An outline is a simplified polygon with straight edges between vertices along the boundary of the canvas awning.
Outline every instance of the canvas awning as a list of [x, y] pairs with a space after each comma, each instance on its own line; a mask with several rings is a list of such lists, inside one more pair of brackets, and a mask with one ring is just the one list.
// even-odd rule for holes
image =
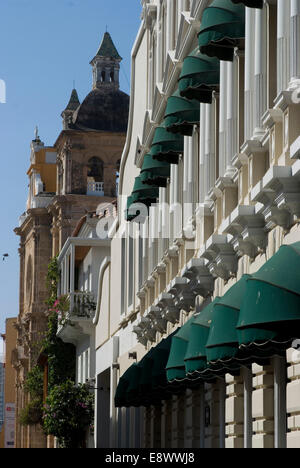
[[300, 242], [290, 245], [284, 245], [279, 250], [271, 259], [266, 262], [260, 270], [247, 280], [247, 287], [237, 326], [239, 343], [242, 347], [255, 345], [262, 350], [264, 345], [269, 346], [271, 344], [280, 346], [281, 345], [285, 346], [296, 338], [299, 338], [300, 326]]
[[152, 154], [146, 154], [144, 158], [143, 165], [141, 171], [141, 180], [143, 184], [154, 185], [158, 187], [166, 187], [168, 178], [170, 177], [170, 164], [164, 161], [159, 161], [153, 158]]
[[192, 53], [185, 58], [179, 80], [179, 87], [180, 95], [188, 99], [199, 101], [201, 103], [212, 103], [212, 93], [219, 88], [220, 80], [220, 62], [218, 59], [209, 57], [200, 53], [198, 46]]
[[205, 9], [203, 14], [200, 31], [198, 35], [198, 42], [201, 53], [213, 57], [217, 57], [219, 60], [232, 61], [234, 57], [234, 48], [238, 46], [241, 40], [245, 38], [245, 6], [240, 4], [235, 4], [230, 0], [214, 0], [210, 6]]
[[135, 203], [141, 203], [147, 206], [149, 206], [153, 203], [155, 203], [159, 195], [159, 188], [155, 186], [144, 184], [140, 176], [135, 179], [134, 189], [133, 187], [132, 196], [132, 204]]
[[184, 147], [184, 140], [182, 135], [178, 134], [174, 134], [167, 131], [165, 127], [165, 122], [163, 125], [159, 127], [155, 130], [154, 138], [150, 152], [151, 155], [155, 160], [167, 162], [171, 164], [178, 164], [179, 155], [183, 153]]
[[166, 367], [167, 371], [167, 378], [169, 382], [178, 381], [185, 379], [186, 375], [185, 366], [185, 361], [184, 361], [190, 337], [190, 332], [191, 326], [194, 321], [194, 316], [189, 321], [185, 323], [173, 337], [168, 362]]
[[247, 7], [251, 8], [255, 8], [262, 9], [263, 7], [263, 0], [230, 0], [235, 4], [239, 4], [239, 3], [243, 4]]
[[193, 136], [193, 128], [195, 124], [199, 124], [200, 118], [200, 106], [198, 101], [194, 100], [189, 100], [181, 96], [179, 88], [168, 100], [167, 105], [165, 116], [165, 126], [168, 132], [189, 136]]
[[240, 311], [244, 298], [247, 286], [247, 281], [250, 275], [244, 275], [235, 285], [230, 288], [227, 292], [213, 307], [209, 336], [206, 344], [208, 365], [213, 367], [216, 366], [222, 368], [225, 364], [230, 366], [238, 355], [239, 351], [238, 335], [236, 328], [238, 322]]
[[186, 373], [186, 375], [204, 372], [207, 368], [207, 352], [206, 345], [209, 335], [212, 318], [213, 308], [220, 298], [218, 296], [214, 301], [204, 308], [199, 314], [195, 316], [195, 319], [191, 325], [190, 331], [189, 340], [184, 360]]

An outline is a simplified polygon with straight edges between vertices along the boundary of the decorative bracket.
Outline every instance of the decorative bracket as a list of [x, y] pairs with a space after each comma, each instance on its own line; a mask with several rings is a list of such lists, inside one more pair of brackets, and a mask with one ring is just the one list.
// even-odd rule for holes
[[207, 241], [203, 250], [200, 257], [205, 258], [209, 261], [208, 266], [209, 270], [214, 277], [219, 277], [226, 280], [236, 275], [237, 271], [237, 258], [232, 246], [228, 241], [227, 235], [214, 235]]
[[255, 206], [238, 206], [229, 217], [225, 223], [224, 232], [233, 236], [231, 243], [239, 256], [246, 255], [253, 259], [254, 259], [259, 251], [265, 251], [267, 243], [267, 237], [265, 229], [265, 218], [260, 214], [256, 213]]
[[251, 196], [252, 200], [256, 201], [262, 204], [263, 206], [260, 211], [264, 215], [266, 222], [266, 227], [268, 230], [272, 229], [276, 226], [280, 226], [287, 229], [292, 223], [292, 214], [300, 218], [300, 182], [297, 176], [293, 177], [292, 167], [288, 166], [272, 166], [263, 179], [252, 191]]
[[151, 306], [149, 310], [148, 317], [150, 317], [152, 324], [153, 328], [157, 331], [161, 333], [165, 333], [167, 328], [167, 322], [165, 318], [162, 318], [161, 310], [160, 308], [155, 306]]
[[195, 306], [195, 295], [191, 291], [189, 285], [189, 280], [186, 278], [176, 277], [170, 284], [169, 290], [168, 292], [174, 296], [174, 303], [177, 308], [181, 310], [184, 310], [188, 312]]
[[204, 259], [198, 258], [193, 258], [188, 263], [183, 271], [183, 276], [189, 280], [189, 286], [190, 290], [195, 297], [199, 295], [205, 298], [211, 295], [214, 289], [214, 279], [209, 270]]
[[161, 313], [161, 317], [170, 322], [174, 324], [178, 322], [180, 315], [180, 310], [175, 306], [174, 301], [172, 294], [168, 293], [163, 293], [158, 297], [157, 306], [162, 309]]

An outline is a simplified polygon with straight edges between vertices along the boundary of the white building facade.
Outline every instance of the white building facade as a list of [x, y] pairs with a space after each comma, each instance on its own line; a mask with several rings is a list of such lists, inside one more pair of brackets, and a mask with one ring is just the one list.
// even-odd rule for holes
[[299, 414], [300, 356], [296, 348], [300, 333], [300, 292], [299, 245], [300, 187], [299, 177], [300, 119], [299, 95], [300, 79], [300, 0], [142, 0], [142, 22], [132, 53], [131, 105], [127, 138], [120, 166], [118, 216], [110, 230], [111, 250], [101, 261], [98, 287], [99, 293], [95, 319], [96, 430], [95, 443], [97, 447], [132, 448], [286, 448], [300, 447]]

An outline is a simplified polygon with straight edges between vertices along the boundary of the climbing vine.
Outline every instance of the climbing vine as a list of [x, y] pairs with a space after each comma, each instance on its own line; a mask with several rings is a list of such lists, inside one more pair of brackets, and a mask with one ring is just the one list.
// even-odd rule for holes
[[57, 437], [60, 447], [71, 448], [83, 447], [86, 431], [93, 421], [93, 404], [94, 398], [91, 393], [88, 385], [75, 385], [76, 371], [76, 350], [74, 345], [63, 342], [57, 335], [60, 318], [60, 313], [65, 313], [69, 310], [70, 304], [67, 296], [56, 297], [60, 277], [57, 256], [50, 261], [48, 268], [47, 281], [48, 296], [46, 303], [48, 310], [48, 324], [46, 332], [42, 340], [39, 344], [39, 354], [47, 356], [48, 368], [48, 383], [46, 405], [43, 401], [44, 389], [44, 369], [37, 364], [28, 374], [24, 386], [25, 391], [30, 395], [30, 402], [23, 410], [20, 415], [20, 423], [24, 425], [40, 424], [46, 434]]
[[72, 381], [68, 380], [60, 385], [54, 386], [47, 397], [46, 404], [44, 410], [43, 423], [45, 432], [56, 437], [58, 441], [60, 448], [84, 448], [85, 444], [85, 436], [87, 428], [92, 424], [94, 413], [94, 398], [87, 385], [81, 385], [75, 386]]

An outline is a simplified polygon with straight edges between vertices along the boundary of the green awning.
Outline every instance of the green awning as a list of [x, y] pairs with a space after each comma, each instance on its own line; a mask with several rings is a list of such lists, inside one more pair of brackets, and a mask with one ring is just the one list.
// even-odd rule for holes
[[143, 358], [139, 363], [134, 363], [125, 373], [120, 379], [116, 390], [115, 403], [116, 407], [134, 407], [154, 405], [159, 403], [163, 399], [169, 398], [170, 395], [165, 392], [168, 385], [166, 374], [166, 367], [169, 355], [173, 334], [167, 338], [162, 340], [157, 346], [152, 348]]
[[201, 53], [213, 57], [217, 57], [219, 60], [232, 61], [234, 56], [234, 48], [239, 45], [240, 41], [245, 38], [245, 5], [233, 4], [232, 0], [214, 0], [210, 6], [205, 9], [203, 14], [200, 31], [198, 38], [199, 46]]
[[151, 154], [146, 154], [144, 158], [143, 165], [141, 171], [141, 180], [143, 184], [154, 185], [158, 187], [166, 187], [168, 178], [170, 177], [170, 164], [164, 161], [159, 161], [154, 159]]
[[220, 364], [222, 368], [222, 364], [230, 362], [237, 356], [239, 349], [238, 337], [236, 327], [238, 322], [240, 311], [244, 298], [247, 286], [247, 281], [250, 275], [244, 275], [235, 285], [231, 287], [223, 297], [214, 305], [212, 315], [212, 321], [206, 346], [207, 350], [207, 358], [209, 365]]
[[128, 407], [140, 406], [139, 405], [139, 385], [140, 377], [142, 372], [142, 368], [140, 364], [134, 363], [131, 367], [131, 369], [129, 381], [126, 391], [126, 402]]
[[157, 404], [164, 399], [168, 398], [170, 396], [166, 396], [166, 391], [168, 384], [166, 373], [166, 367], [170, 351], [173, 334], [167, 338], [162, 340], [157, 346], [152, 348], [141, 361], [140, 364], [141, 370], [139, 384], [139, 393], [140, 397], [139, 401], [140, 405], [146, 407], [150, 405]]
[[142, 204], [142, 202], [138, 202], [134, 201], [134, 198], [135, 197], [131, 196], [127, 198], [127, 206], [125, 212], [125, 220], [130, 222], [134, 220], [135, 218], [139, 217], [139, 221], [141, 218], [142, 213], [146, 215], [148, 215], [148, 211], [147, 209], [147, 214], [143, 212], [145, 211], [145, 209]]
[[167, 372], [167, 378], [169, 382], [171, 382], [186, 379], [185, 362], [184, 361], [189, 341], [190, 335], [191, 326], [194, 320], [193, 316], [186, 324], [179, 329], [177, 333], [173, 336], [172, 341], [170, 353], [168, 361], [166, 368]]
[[271, 259], [267, 261], [259, 271], [247, 280], [247, 287], [244, 301], [237, 326], [239, 343], [243, 346], [248, 345], [255, 344], [259, 347], [273, 343], [280, 345], [291, 341], [296, 338], [299, 338], [300, 328], [300, 242], [290, 245], [284, 245], [279, 250]]
[[255, 8], [262, 9], [263, 7], [263, 0], [230, 0], [233, 2], [231, 3], [237, 4], [241, 3], [245, 5], [247, 7], [251, 8]]
[[193, 136], [193, 127], [195, 124], [199, 124], [200, 118], [200, 106], [198, 101], [194, 100], [189, 100], [185, 98], [180, 95], [180, 90], [178, 90], [168, 99], [167, 106], [165, 116], [165, 126], [168, 132], [189, 136]]
[[218, 296], [214, 301], [202, 310], [199, 315], [195, 315], [195, 319], [191, 325], [189, 337], [189, 341], [186, 352], [184, 362], [185, 360], [185, 369], [187, 375], [197, 373], [201, 373], [207, 369], [207, 353], [206, 344], [209, 336], [209, 332], [211, 324], [213, 309], [215, 305], [220, 299]]
[[157, 345], [155, 354], [153, 359], [153, 363], [151, 375], [152, 383], [152, 389], [161, 392], [161, 390], [165, 390], [168, 384], [166, 371], [166, 367], [168, 362], [172, 341], [174, 333]]
[[123, 375], [120, 379], [116, 390], [115, 399], [115, 406], [118, 407], [129, 407], [130, 405], [127, 399], [127, 393], [129, 385], [132, 381], [137, 381], [136, 378], [137, 376], [135, 366], [136, 368], [136, 364], [133, 364]]
[[133, 187], [132, 196], [132, 204], [135, 203], [140, 203], [149, 206], [153, 203], [156, 203], [156, 201], [159, 196], [159, 188], [155, 186], [144, 184], [141, 179], [141, 175], [135, 179], [134, 189]]
[[150, 152], [151, 155], [155, 160], [167, 162], [171, 164], [178, 164], [179, 155], [183, 153], [184, 147], [184, 139], [182, 135], [178, 134], [174, 134], [167, 131], [165, 127], [165, 122], [163, 125], [157, 128], [155, 131], [153, 142]]
[[219, 88], [220, 80], [220, 61], [216, 58], [209, 57], [200, 53], [198, 46], [192, 53], [185, 58], [179, 80], [179, 89], [181, 96], [191, 100], [194, 99], [202, 103], [212, 103], [212, 93]]

